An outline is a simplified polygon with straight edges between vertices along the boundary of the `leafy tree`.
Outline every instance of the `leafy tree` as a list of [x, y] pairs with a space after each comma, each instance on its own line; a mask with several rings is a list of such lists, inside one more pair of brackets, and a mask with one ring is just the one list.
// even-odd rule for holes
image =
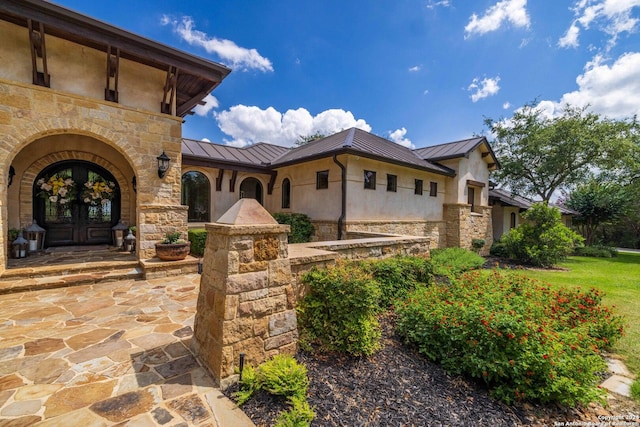
[[301, 135], [300, 135], [298, 139], [295, 143], [294, 145], [297, 147], [304, 145], [315, 140], [325, 138], [323, 137], [327, 136], [319, 131], [316, 131], [314, 134], [305, 136]]
[[549, 117], [536, 105], [534, 101], [515, 112], [511, 119], [496, 121], [490, 118], [485, 119], [485, 123], [496, 137], [492, 145], [501, 163], [501, 169], [496, 172], [495, 177], [499, 182], [507, 186], [515, 193], [523, 195], [538, 196], [544, 201], [548, 202], [556, 190], [570, 188], [582, 182], [599, 171], [615, 167], [619, 168], [632, 140], [637, 140], [638, 124], [635, 119], [618, 121], [612, 120], [595, 113], [587, 112], [587, 107], [581, 108], [566, 105], [559, 116]]
[[564, 205], [580, 213], [574, 219], [573, 223], [585, 238], [585, 244], [590, 246], [594, 244], [596, 233], [603, 225], [613, 223], [625, 216], [625, 212], [629, 202], [627, 194], [622, 186], [614, 183], [603, 183], [593, 180], [585, 184], [581, 185], [575, 190], [570, 193]]
[[556, 207], [551, 207], [544, 203], [536, 203], [522, 215], [526, 221], [510, 231], [502, 240], [509, 255], [522, 262], [543, 267], [549, 267], [565, 259], [574, 250], [575, 246], [581, 244], [583, 238], [562, 224], [560, 211]]

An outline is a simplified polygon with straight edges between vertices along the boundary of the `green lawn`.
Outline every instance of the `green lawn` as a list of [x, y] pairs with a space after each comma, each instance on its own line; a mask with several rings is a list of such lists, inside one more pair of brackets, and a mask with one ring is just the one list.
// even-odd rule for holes
[[527, 270], [525, 274], [544, 281], [556, 286], [567, 287], [579, 286], [585, 289], [593, 287], [605, 292], [604, 303], [609, 306], [615, 306], [615, 312], [624, 316], [627, 324], [625, 335], [614, 347], [614, 352], [624, 357], [626, 365], [633, 373], [640, 374], [640, 254], [620, 253], [617, 258], [605, 259], [601, 258], [571, 257], [559, 266], [569, 269], [569, 271], [559, 271]]

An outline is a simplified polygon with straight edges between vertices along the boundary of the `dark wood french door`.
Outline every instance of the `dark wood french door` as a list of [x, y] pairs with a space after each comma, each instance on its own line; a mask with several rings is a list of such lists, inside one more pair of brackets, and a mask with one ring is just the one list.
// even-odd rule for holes
[[[120, 192], [116, 181], [107, 170], [90, 162], [78, 161], [64, 161], [49, 166], [39, 174], [34, 185], [33, 199], [34, 217], [41, 226], [46, 229], [45, 246], [112, 244], [111, 227], [117, 223], [120, 217]], [[97, 197], [92, 197], [90, 193], [94, 187], [87, 187], [87, 183], [105, 183], [100, 187], [103, 191], [96, 190]], [[60, 186], [47, 185], [56, 179], [65, 186], [65, 190], [59, 192]], [[58, 189], [57, 195], [51, 194]], [[72, 191], [66, 191], [67, 187]]]

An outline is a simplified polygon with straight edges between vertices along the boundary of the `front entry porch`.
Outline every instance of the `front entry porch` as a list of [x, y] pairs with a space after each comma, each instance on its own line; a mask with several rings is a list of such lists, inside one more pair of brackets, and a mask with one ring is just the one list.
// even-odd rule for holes
[[49, 248], [42, 252], [31, 254], [25, 258], [8, 260], [7, 268], [0, 276], [0, 294], [37, 290], [125, 280], [138, 280], [194, 273], [198, 271], [198, 259], [190, 256], [183, 261], [163, 262], [157, 259], [138, 260], [135, 253], [120, 251], [108, 245], [93, 245], [89, 246], [66, 246]]

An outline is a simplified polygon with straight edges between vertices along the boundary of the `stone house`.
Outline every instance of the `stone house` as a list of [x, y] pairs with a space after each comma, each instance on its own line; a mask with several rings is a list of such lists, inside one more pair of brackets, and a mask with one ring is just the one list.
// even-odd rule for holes
[[44, 246], [97, 245], [114, 243], [111, 228], [120, 221], [137, 227], [136, 257], [141, 261], [155, 256], [154, 244], [168, 231], [182, 232], [218, 218], [241, 197], [254, 197], [270, 211], [307, 213], [317, 225], [317, 240], [342, 239], [360, 232], [407, 234], [431, 237], [432, 247], [455, 246], [470, 247], [472, 238], [485, 239], [488, 247], [493, 234], [488, 192], [489, 172], [498, 166], [494, 155], [485, 138], [477, 138], [414, 150], [357, 129], [349, 129], [294, 149], [261, 143], [243, 149], [182, 139], [182, 121], [232, 71], [220, 64], [188, 54], [42, 0], [2, 0], [0, 8], [0, 189], [0, 273], [7, 268], [7, 231], [29, 226], [34, 220], [46, 230]]
[[189, 219], [191, 227], [203, 227], [203, 223], [216, 219], [241, 197], [255, 198], [270, 212], [306, 213], [316, 225], [316, 240], [339, 240], [361, 233], [388, 233], [431, 237], [432, 247], [460, 246], [470, 248], [473, 239], [484, 239], [488, 250], [492, 242], [491, 208], [488, 202], [489, 172], [497, 167], [497, 161], [486, 139], [481, 137], [412, 150], [357, 128], [352, 128], [292, 149], [264, 143], [256, 144], [243, 149], [184, 139], [182, 148], [183, 170], [183, 203], [189, 206]]

